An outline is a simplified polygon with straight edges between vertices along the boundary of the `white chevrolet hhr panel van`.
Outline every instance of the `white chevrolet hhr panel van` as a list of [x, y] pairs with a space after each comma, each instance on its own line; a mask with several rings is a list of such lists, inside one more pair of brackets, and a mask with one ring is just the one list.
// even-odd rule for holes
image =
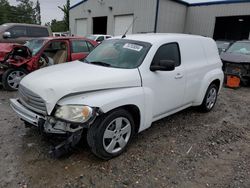
[[19, 91], [19, 98], [11, 100], [11, 106], [20, 118], [28, 125], [36, 126], [45, 133], [59, 135], [68, 135], [65, 141], [51, 151], [55, 156], [60, 155], [61, 150], [66, 150], [77, 143], [81, 138], [83, 130], [87, 130], [87, 140], [94, 154], [103, 159], [109, 159], [122, 153], [134, 135], [150, 127], [153, 122], [191, 106], [199, 106], [204, 111], [210, 111], [215, 105], [218, 93], [223, 83], [222, 65], [215, 42], [210, 38], [198, 36], [179, 34], [142, 34], [138, 35], [130, 35], [123, 38], [116, 38], [105, 41], [89, 54], [85, 60], [72, 63], [59, 65], [42, 69], [28, 75], [21, 81]]

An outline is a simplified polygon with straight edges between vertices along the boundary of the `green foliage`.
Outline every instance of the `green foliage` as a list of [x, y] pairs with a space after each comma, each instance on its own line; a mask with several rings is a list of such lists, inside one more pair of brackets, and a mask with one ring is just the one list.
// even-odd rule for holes
[[11, 6], [8, 1], [9, 0], [0, 0], [0, 25], [4, 23], [11, 23], [9, 22], [16, 23], [22, 23], [37, 24], [41, 24], [41, 20], [40, 5], [39, 0], [37, 3], [35, 7], [34, 8], [34, 3], [30, 0], [17, 0], [18, 4], [17, 6]]
[[40, 4], [39, 0], [37, 0], [35, 8], [35, 12], [36, 22], [37, 24], [41, 25], [41, 11]]
[[9, 12], [10, 12], [12, 8], [7, 0], [0, 0], [0, 24], [7, 22], [8, 22], [13, 18], [15, 17], [9, 17]]
[[70, 4], [70, 0], [67, 0], [66, 4], [62, 7], [58, 7], [59, 9], [63, 11], [64, 15], [64, 17], [62, 21], [58, 21], [55, 19], [52, 20], [52, 21], [45, 24], [46, 26], [50, 26], [53, 33], [54, 32], [64, 32], [69, 30], [69, 16]]
[[52, 32], [63, 32], [68, 30], [66, 26], [64, 21], [58, 21], [55, 19], [52, 20], [52, 21], [45, 24], [47, 26], [51, 27]]
[[63, 11], [64, 15], [63, 21], [66, 26], [64, 27], [68, 28], [65, 30], [69, 30], [69, 16], [70, 4], [70, 0], [67, 0], [66, 4], [62, 7], [58, 6], [59, 9]]

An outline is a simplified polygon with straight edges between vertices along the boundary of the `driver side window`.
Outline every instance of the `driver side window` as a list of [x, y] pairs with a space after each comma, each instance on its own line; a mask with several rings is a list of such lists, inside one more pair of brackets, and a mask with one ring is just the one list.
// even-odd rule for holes
[[180, 51], [179, 52], [179, 47], [178, 43], [169, 43], [161, 46], [156, 53], [153, 59], [153, 63], [152, 64], [156, 65], [162, 60], [171, 60], [175, 62], [175, 67], [176, 67], [180, 66], [181, 62]]
[[11, 38], [25, 37], [27, 36], [27, 32], [26, 27], [22, 26], [15, 26], [11, 28], [6, 31], [10, 32], [11, 36]]

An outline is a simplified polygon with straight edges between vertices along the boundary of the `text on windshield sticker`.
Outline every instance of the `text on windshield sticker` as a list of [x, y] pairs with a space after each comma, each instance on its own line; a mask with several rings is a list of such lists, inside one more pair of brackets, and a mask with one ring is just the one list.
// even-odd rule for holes
[[144, 47], [139, 45], [128, 43], [127, 43], [122, 47], [124, 48], [136, 51], [140, 52], [143, 48]]

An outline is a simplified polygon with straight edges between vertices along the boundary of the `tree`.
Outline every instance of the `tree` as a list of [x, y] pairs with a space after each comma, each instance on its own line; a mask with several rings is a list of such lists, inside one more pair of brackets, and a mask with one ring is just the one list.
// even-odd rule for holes
[[63, 11], [64, 15], [63, 21], [65, 25], [66, 30], [69, 30], [69, 18], [70, 4], [70, 0], [67, 0], [66, 4], [62, 7], [58, 6], [59, 9]]
[[47, 26], [51, 27], [52, 32], [62, 32], [67, 31], [67, 27], [66, 29], [64, 21], [58, 21], [55, 19], [52, 20], [52, 21], [45, 24]]
[[10, 22], [11, 20], [10, 16], [11, 8], [10, 4], [9, 4], [8, 0], [0, 0], [0, 25], [4, 23]]
[[17, 6], [16, 12], [15, 15], [19, 15], [19, 22], [24, 23], [36, 24], [36, 20], [35, 9], [33, 7], [34, 3], [30, 0], [18, 0], [16, 1], [20, 3]]
[[19, 2], [17, 6], [11, 6], [8, 1], [9, 0], [0, 0], [0, 24], [11, 22], [18, 23], [25, 23], [36, 24], [37, 22], [36, 17], [36, 13], [33, 2], [30, 0], [17, 0], [17, 2]]
[[41, 25], [41, 11], [40, 4], [39, 0], [37, 0], [35, 8], [35, 12], [36, 22], [37, 24]]

